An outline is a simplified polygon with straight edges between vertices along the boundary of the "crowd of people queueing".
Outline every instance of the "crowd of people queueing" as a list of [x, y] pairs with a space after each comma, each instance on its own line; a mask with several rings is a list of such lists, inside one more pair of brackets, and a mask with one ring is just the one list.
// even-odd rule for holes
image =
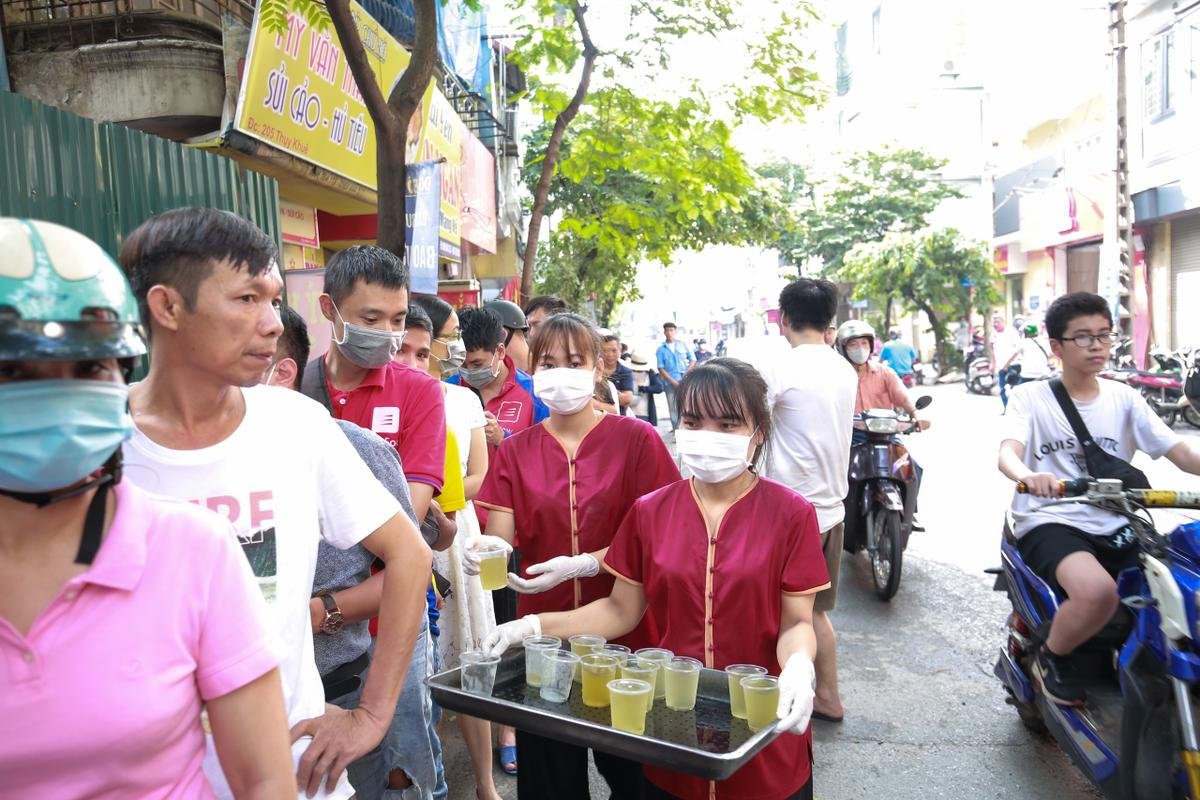
[[[456, 310], [437, 297], [412, 295], [404, 262], [376, 246], [353, 246], [329, 259], [319, 304], [333, 336], [327, 352], [313, 354], [304, 320], [284, 303], [275, 242], [236, 214], [194, 207], [155, 215], [124, 239], [117, 265], [87, 237], [55, 224], [0, 220], [0, 489], [0, 797], [440, 798], [448, 794], [435, 708], [424, 680], [468, 650], [501, 650], [531, 633], [595, 633], [631, 647], [662, 646], [716, 669], [749, 661], [780, 677], [779, 737], [729, 780], [714, 783], [596, 752], [593, 759], [617, 798], [812, 798], [810, 719], [841, 720], [833, 626], [852, 415], [865, 404], [892, 401], [895, 375], [843, 355], [875, 340], [873, 331], [834, 328], [838, 292], [828, 281], [797, 279], [779, 298], [788, 353], [762, 373], [736, 359], [687, 357], [671, 323], [653, 368], [552, 298]], [[524, 798], [588, 797], [588, 750], [523, 732], [499, 731], [500, 761]], [[480, 800], [497, 800], [491, 724], [459, 715]], [[661, 380], [686, 481], [658, 431], [629, 410], [652, 374]], [[507, 590], [485, 593], [478, 579], [480, 550], [497, 544], [513, 552]], [[131, 383], [145, 355], [149, 371]]]

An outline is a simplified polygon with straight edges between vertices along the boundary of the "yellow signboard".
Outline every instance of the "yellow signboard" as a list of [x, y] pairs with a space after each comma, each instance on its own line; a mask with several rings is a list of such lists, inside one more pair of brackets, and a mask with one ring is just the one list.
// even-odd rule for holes
[[[332, 25], [316, 31], [296, 9], [294, 0], [289, 0], [286, 32], [278, 35], [262, 29], [260, 15], [256, 14], [243, 76], [235, 123], [237, 130], [290, 154], [373, 189], [377, 188], [375, 138], [372, 124]], [[355, 2], [349, 3], [374, 74], [386, 98], [409, 62], [409, 53]]]

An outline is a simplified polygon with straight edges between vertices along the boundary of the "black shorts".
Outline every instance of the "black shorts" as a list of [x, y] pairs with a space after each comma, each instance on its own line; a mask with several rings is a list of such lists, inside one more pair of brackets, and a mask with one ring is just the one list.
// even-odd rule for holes
[[1026, 565], [1060, 594], [1066, 595], [1057, 581], [1055, 575], [1057, 567], [1066, 557], [1076, 552], [1087, 552], [1092, 554], [1106, 571], [1115, 578], [1123, 569], [1139, 566], [1137, 539], [1129, 526], [1107, 536], [1092, 535], [1066, 525], [1051, 523], [1035, 527], [1017, 541], [1017, 549]]

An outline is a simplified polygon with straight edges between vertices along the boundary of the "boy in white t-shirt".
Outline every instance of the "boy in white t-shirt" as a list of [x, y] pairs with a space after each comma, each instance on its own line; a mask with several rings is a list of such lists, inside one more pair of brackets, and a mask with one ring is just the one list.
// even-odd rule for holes
[[[380, 485], [323, 407], [293, 391], [258, 385], [273, 362], [282, 327], [279, 312], [283, 285], [272, 240], [246, 220], [227, 212], [189, 207], [154, 216], [125, 239], [120, 256], [151, 335], [151, 362], [148, 377], [131, 388], [129, 404], [137, 430], [124, 449], [126, 477], [144, 489], [204, 505], [230, 519], [270, 610], [270, 621], [286, 647], [280, 669], [301, 795], [345, 800], [355, 792], [344, 775], [346, 766], [376, 746], [389, 728], [425, 606], [425, 590], [432, 554], [395, 499]], [[357, 707], [348, 711], [327, 705], [314, 658], [310, 602], [319, 539], [343, 549], [360, 543], [385, 563], [376, 654]], [[208, 758], [204, 769], [219, 797], [232, 795], [214, 759]], [[229, 607], [227, 625], [240, 625], [240, 608]]]
[[[1000, 449], [999, 469], [1006, 477], [1026, 485], [1029, 495], [1015, 494], [1012, 506], [1018, 548], [1024, 561], [1032, 570], [1065, 595], [1033, 667], [1047, 697], [1063, 705], [1081, 705], [1087, 697], [1060, 661], [1105, 626], [1119, 606], [1114, 578], [1122, 569], [1138, 565], [1137, 546], [1123, 517], [1081, 504], [1063, 504], [1040, 508], [1038, 499], [1058, 496], [1060, 481], [1088, 475], [1084, 452], [1048, 380], [1021, 385], [1011, 392]], [[1110, 454], [1127, 461], [1139, 450], [1155, 458], [1165, 456], [1182, 470], [1200, 475], [1200, 449], [1194, 441], [1182, 440], [1171, 431], [1134, 390], [1124, 384], [1097, 378], [1107, 362], [1114, 336], [1111, 313], [1103, 297], [1079, 291], [1056, 299], [1047, 312], [1045, 323], [1053, 354], [1062, 361], [1062, 383], [1075, 405], [1092, 439]]]

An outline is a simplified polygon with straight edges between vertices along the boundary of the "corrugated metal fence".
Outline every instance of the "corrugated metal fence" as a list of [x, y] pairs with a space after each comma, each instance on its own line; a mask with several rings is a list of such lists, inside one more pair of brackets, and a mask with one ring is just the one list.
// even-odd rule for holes
[[56, 222], [86, 233], [115, 256], [123, 238], [151, 215], [182, 206], [201, 206], [230, 210], [251, 220], [276, 240], [280, 241], [278, 187], [274, 179], [240, 169], [234, 161], [135, 130], [74, 115], [11, 93], [0, 92], [0, 216], [21, 216]]

